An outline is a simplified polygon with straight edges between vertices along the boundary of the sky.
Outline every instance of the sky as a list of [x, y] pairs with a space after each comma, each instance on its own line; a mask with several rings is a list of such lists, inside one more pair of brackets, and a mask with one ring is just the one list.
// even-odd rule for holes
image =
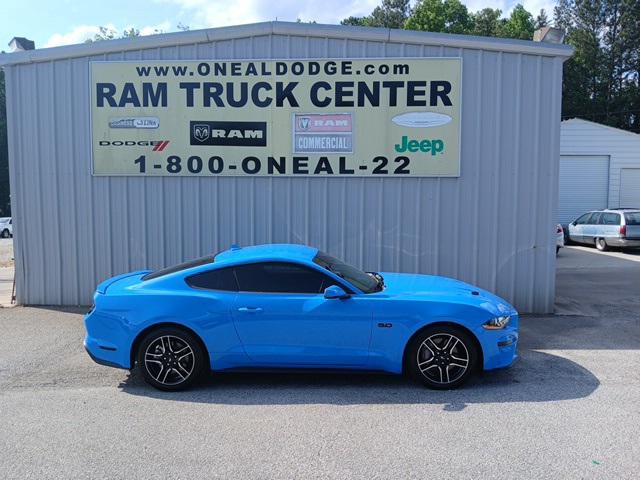
[[[0, 50], [9, 50], [6, 46], [13, 36], [26, 37], [36, 42], [36, 48], [51, 47], [79, 43], [93, 37], [98, 30], [98, 26], [105, 26], [119, 32], [132, 27], [139, 29], [143, 35], [164, 32], [176, 31], [179, 23], [194, 29], [276, 20], [293, 21], [299, 18], [304, 21], [314, 20], [320, 23], [338, 24], [345, 17], [368, 15], [382, 0], [174, 0], [0, 0]], [[555, 0], [461, 0], [472, 12], [487, 7], [500, 8], [506, 16], [517, 3], [522, 3], [534, 16], [544, 7], [551, 18]]]

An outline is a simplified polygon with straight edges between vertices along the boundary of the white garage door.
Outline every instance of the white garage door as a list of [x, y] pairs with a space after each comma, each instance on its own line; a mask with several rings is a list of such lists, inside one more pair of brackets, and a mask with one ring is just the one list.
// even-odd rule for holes
[[620, 192], [620, 207], [625, 207], [640, 208], [640, 168], [627, 168], [621, 169]]
[[592, 210], [608, 208], [609, 160], [609, 156], [561, 156], [560, 160], [558, 221], [564, 224], [569, 223], [583, 213]]

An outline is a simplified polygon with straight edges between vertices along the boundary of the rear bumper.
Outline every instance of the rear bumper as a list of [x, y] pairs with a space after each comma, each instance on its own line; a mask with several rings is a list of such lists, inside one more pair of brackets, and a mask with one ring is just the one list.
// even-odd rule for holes
[[100, 364], [120, 368], [127, 369], [131, 368], [130, 350], [131, 338], [129, 334], [122, 324], [121, 320], [111, 315], [101, 314], [94, 309], [84, 317], [86, 333], [84, 341], [84, 347], [87, 352], [94, 361]]
[[110, 345], [103, 341], [94, 338], [87, 335], [84, 341], [84, 347], [87, 353], [93, 361], [99, 364], [112, 367], [124, 369], [130, 369], [129, 362], [124, 359], [118, 348]]
[[94, 355], [90, 349], [88, 348], [86, 344], [85, 345], [85, 350], [92, 360], [96, 363], [105, 366], [107, 366], [116, 368], [127, 369], [127, 368], [111, 361], [100, 358]]

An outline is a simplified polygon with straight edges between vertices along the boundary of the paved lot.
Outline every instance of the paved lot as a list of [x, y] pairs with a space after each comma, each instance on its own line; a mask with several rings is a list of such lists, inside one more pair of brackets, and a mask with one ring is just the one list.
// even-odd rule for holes
[[521, 359], [512, 369], [484, 375], [462, 390], [447, 392], [428, 391], [398, 377], [378, 375], [225, 375], [213, 377], [188, 393], [166, 394], [147, 388], [137, 375], [94, 365], [82, 351], [81, 312], [26, 308], [0, 310], [0, 448], [0, 478], [448, 478], [637, 478], [640, 462], [640, 263], [621, 256], [610, 261], [593, 250], [563, 249], [559, 255], [558, 296], [561, 312], [575, 314], [523, 319]]

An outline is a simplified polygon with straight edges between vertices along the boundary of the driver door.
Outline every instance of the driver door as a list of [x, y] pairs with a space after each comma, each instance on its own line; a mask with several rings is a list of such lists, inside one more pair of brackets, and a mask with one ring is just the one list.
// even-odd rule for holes
[[335, 280], [320, 271], [304, 265], [285, 262], [261, 262], [234, 267], [239, 289], [232, 308], [232, 313], [238, 334], [249, 357], [258, 366], [319, 366], [332, 367], [365, 365], [368, 360], [373, 317], [369, 302], [364, 302], [356, 296], [346, 299], [325, 299], [323, 293], [328, 286], [338, 284]]

